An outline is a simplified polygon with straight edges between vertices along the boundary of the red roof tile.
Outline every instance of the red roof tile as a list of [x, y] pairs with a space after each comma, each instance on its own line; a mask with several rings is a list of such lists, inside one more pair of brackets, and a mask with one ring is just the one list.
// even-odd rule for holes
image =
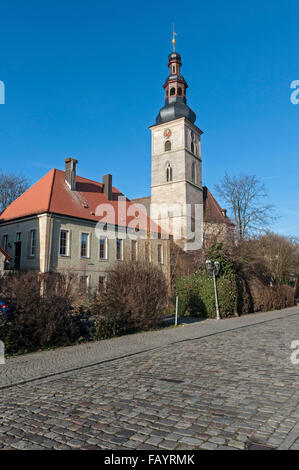
[[[129, 200], [115, 187], [112, 188], [112, 201], [109, 201], [103, 192], [103, 187], [102, 183], [76, 176], [76, 191], [71, 191], [65, 181], [65, 175], [64, 171], [53, 169], [43, 177], [5, 209], [0, 216], [0, 223], [10, 220], [47, 212], [59, 214], [98, 222], [105, 217], [105, 222], [122, 226], [131, 226], [135, 222], [139, 221], [139, 229], [149, 231], [160, 232], [162, 229], [145, 214], [140, 214], [138, 219], [135, 218], [134, 203]], [[114, 209], [115, 219], [109, 211], [100, 215], [97, 211], [97, 207], [102, 204], [107, 204]], [[121, 206], [118, 201], [119, 196], [123, 196], [123, 203], [125, 210], [120, 215], [119, 210]]]
[[203, 189], [204, 211], [204, 222], [225, 223], [234, 226], [233, 222], [226, 216], [226, 210], [221, 208], [220, 206], [207, 187], [204, 186]]

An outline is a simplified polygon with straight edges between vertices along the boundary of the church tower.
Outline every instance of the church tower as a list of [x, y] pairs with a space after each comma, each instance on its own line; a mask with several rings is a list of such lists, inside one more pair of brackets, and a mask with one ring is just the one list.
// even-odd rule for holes
[[163, 87], [165, 91], [165, 105], [161, 109], [156, 119], [156, 124], [150, 127], [152, 134], [152, 147], [151, 194], [151, 218], [156, 222], [167, 232], [172, 234], [180, 246], [187, 251], [201, 248], [202, 244], [203, 216], [203, 201], [201, 147], [201, 136], [202, 132], [194, 123], [196, 119], [195, 113], [187, 106], [186, 93], [188, 86], [181, 72], [181, 55], [175, 51], [175, 40], [173, 36], [173, 51], [168, 57], [169, 74]]

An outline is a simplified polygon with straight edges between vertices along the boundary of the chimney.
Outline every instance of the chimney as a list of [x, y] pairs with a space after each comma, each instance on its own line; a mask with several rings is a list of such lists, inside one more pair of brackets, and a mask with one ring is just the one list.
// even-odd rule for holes
[[71, 158], [66, 158], [65, 161], [65, 181], [71, 190], [74, 191], [76, 190], [76, 166], [78, 162], [78, 160]]
[[112, 175], [110, 174], [108, 174], [103, 176], [103, 192], [109, 200], [112, 200]]

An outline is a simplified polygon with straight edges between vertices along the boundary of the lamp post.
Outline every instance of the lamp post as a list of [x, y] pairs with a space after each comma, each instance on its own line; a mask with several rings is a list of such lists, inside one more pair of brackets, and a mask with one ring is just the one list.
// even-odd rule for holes
[[220, 271], [220, 262], [215, 260], [214, 264], [211, 260], [207, 260], [206, 263], [206, 268], [208, 273], [213, 275], [214, 287], [215, 296], [216, 312], [216, 316], [217, 320], [220, 320], [220, 316], [218, 300], [217, 287], [216, 280], [216, 276], [218, 276]]

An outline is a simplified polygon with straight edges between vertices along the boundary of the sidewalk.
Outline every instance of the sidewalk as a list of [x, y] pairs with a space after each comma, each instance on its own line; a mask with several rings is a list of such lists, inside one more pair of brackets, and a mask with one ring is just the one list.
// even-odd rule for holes
[[299, 314], [299, 307], [293, 307], [284, 310], [254, 314], [218, 321], [209, 319], [205, 320], [200, 319], [193, 323], [180, 326], [176, 328], [170, 328], [131, 335], [100, 341], [28, 354], [7, 359], [5, 365], [0, 365], [0, 389], [63, 373], [133, 355], [165, 347], [169, 345], [195, 339], [198, 339], [271, 321]]

